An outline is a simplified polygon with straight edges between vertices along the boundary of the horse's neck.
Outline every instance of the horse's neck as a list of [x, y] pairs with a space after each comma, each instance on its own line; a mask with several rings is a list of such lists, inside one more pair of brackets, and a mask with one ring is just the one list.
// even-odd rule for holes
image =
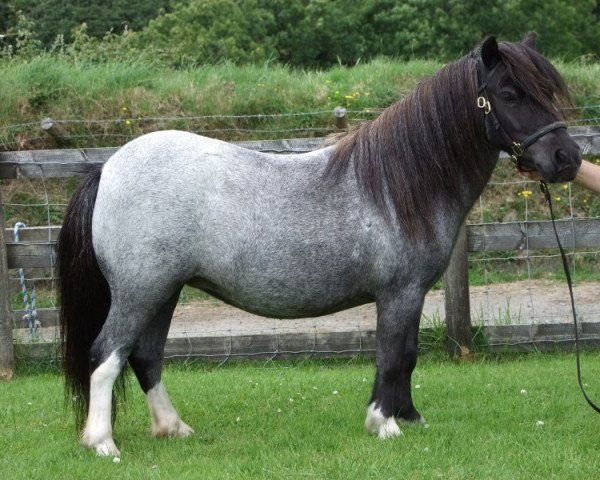
[[490, 149], [480, 158], [478, 163], [479, 171], [479, 179], [476, 181], [473, 180], [473, 176], [468, 174], [468, 172], [461, 172], [461, 179], [463, 187], [461, 196], [464, 204], [470, 209], [474, 203], [480, 196], [490, 179], [499, 159], [499, 151]]
[[496, 150], [488, 150], [479, 160], [478, 165], [480, 174], [477, 181], [473, 181], [473, 176], [468, 172], [457, 171], [455, 181], [459, 182], [460, 187], [454, 206], [452, 210], [455, 217], [456, 223], [460, 226], [475, 203], [480, 196], [488, 182], [498, 161], [500, 152]]
[[459, 230], [465, 221], [467, 215], [481, 194], [491, 175], [498, 159], [498, 152], [491, 152], [480, 160], [481, 170], [481, 181], [473, 182], [472, 176], [458, 170], [453, 178], [461, 188], [460, 193], [450, 198], [440, 194], [435, 200], [435, 209], [432, 235], [423, 239], [423, 247], [425, 251], [429, 250], [432, 256], [436, 258], [444, 257], [449, 258]]

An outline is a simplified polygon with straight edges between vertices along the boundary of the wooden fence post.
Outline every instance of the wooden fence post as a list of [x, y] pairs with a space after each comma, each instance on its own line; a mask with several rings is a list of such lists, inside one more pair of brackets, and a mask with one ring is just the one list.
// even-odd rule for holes
[[69, 146], [70, 143], [67, 139], [67, 135], [57, 122], [50, 118], [44, 118], [40, 124], [41, 129], [47, 134], [54, 139], [56, 145], [60, 147], [64, 147]]
[[463, 223], [459, 230], [449, 264], [443, 278], [445, 293], [445, 312], [447, 328], [447, 350], [450, 356], [468, 359], [473, 355], [473, 346], [470, 312], [468, 273], [468, 259], [466, 225]]
[[334, 109], [335, 125], [337, 129], [344, 130], [348, 130], [349, 124], [347, 114], [347, 110], [344, 106], [339, 106]]
[[11, 380], [14, 374], [15, 363], [12, 331], [13, 327], [13, 320], [9, 308], [8, 279], [7, 256], [7, 251], [4, 236], [4, 230], [5, 226], [1, 192], [0, 193], [0, 380]]

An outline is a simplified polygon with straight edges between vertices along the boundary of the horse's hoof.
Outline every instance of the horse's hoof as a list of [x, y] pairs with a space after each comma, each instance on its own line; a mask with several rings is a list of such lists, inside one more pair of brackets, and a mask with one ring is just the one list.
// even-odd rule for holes
[[105, 456], [120, 457], [120, 452], [113, 440], [108, 440], [95, 447], [96, 454], [99, 456]]
[[406, 418], [402, 417], [397, 419], [402, 423], [409, 425], [425, 425], [426, 421], [424, 417], [420, 415], [416, 417]]
[[92, 445], [82, 441], [82, 443], [95, 451], [97, 456], [106, 457], [112, 456], [113, 457], [120, 457], [120, 452], [112, 439], [108, 439]]
[[375, 408], [374, 404], [371, 404], [368, 408], [366, 421], [365, 422], [365, 426], [368, 431], [376, 435], [381, 439], [385, 439], [402, 435], [402, 431], [400, 429], [393, 416], [391, 417], [384, 417], [380, 408]]
[[161, 437], [172, 437], [187, 438], [195, 433], [193, 429], [189, 426], [179, 419], [171, 422], [153, 426], [152, 431], [153, 436], [158, 438]]
[[81, 443], [86, 446], [94, 450], [98, 456], [107, 456], [120, 457], [120, 451], [116, 446], [111, 436], [106, 437], [103, 439], [99, 438], [95, 438], [86, 431], [84, 431], [81, 437]]
[[107, 439], [95, 445], [88, 445], [89, 447], [94, 449], [97, 456], [106, 457], [120, 457], [120, 452], [112, 439]]
[[186, 438], [194, 434], [195, 432], [193, 429], [182, 421], [180, 421], [180, 424], [177, 431], [177, 436], [181, 438]]

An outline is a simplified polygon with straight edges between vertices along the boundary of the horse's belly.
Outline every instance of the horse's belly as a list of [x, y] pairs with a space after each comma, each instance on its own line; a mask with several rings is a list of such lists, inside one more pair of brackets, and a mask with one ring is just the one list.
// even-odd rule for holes
[[257, 285], [245, 286], [238, 284], [236, 288], [221, 286], [202, 278], [195, 278], [188, 282], [189, 285], [200, 289], [229, 304], [254, 314], [272, 318], [297, 318], [314, 317], [332, 313], [374, 301], [372, 294], [351, 289], [330, 288], [326, 285], [321, 285], [321, 291], [317, 292], [313, 289], [305, 289], [291, 288], [275, 280], [264, 286]]

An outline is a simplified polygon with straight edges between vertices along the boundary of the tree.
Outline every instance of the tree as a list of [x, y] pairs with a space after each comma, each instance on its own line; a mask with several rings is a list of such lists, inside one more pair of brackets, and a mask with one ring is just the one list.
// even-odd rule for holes
[[192, 0], [187, 4], [179, 4], [172, 13], [167, 13], [150, 22], [149, 26], [138, 36], [138, 45], [150, 44], [164, 52], [165, 57], [174, 59], [176, 63], [188, 62], [201, 63], [212, 63], [224, 60], [230, 60], [237, 63], [262, 62], [270, 58], [276, 57], [273, 38], [275, 24], [274, 13], [261, 7], [257, 0]]
[[273, 0], [264, 2], [277, 10], [278, 31], [276, 43], [279, 59], [285, 63], [300, 66], [323, 67], [338, 63], [352, 64], [369, 56], [365, 32], [368, 27], [363, 20], [365, 9], [365, 0], [349, 0], [345, 1], [315, 0], [286, 2], [291, 8], [286, 6], [285, 11], [275, 6], [278, 2]]
[[[275, 60], [294, 66], [324, 68], [337, 63], [350, 64], [382, 55], [402, 59], [426, 57], [449, 61], [466, 53], [487, 35], [494, 34], [500, 39], [519, 40], [529, 31], [539, 32], [539, 50], [552, 57], [573, 58], [600, 55], [600, 0], [402, 0], [211, 0], [135, 0], [101, 0], [94, 2], [79, 0], [10, 0], [35, 22], [34, 31], [47, 49], [58, 34], [63, 33], [67, 43], [76, 41], [74, 29], [85, 22], [87, 26], [86, 34], [93, 39], [102, 39], [108, 30], [120, 35], [125, 25], [139, 33], [131, 37], [138, 50], [158, 50], [161, 58], [172, 65], [210, 63], [224, 60], [241, 63]], [[18, 19], [3, 2], [0, 6], [0, 32], [14, 28]]]
[[[63, 0], [11, 0], [15, 10], [22, 10], [24, 14], [35, 22], [37, 37], [45, 48], [49, 48], [59, 34], [63, 35], [68, 43], [71, 39], [71, 33], [74, 28], [85, 22], [88, 26], [88, 32], [92, 37], [101, 38], [109, 31], [116, 33], [121, 33], [127, 24], [132, 30], [140, 30], [146, 26], [150, 20], [163, 12], [171, 10], [171, 0], [98, 0], [91, 2], [84, 0], [71, 0], [67, 2]], [[2, 10], [9, 8], [3, 4], [0, 8], [0, 21], [4, 16]]]
[[535, 31], [539, 34], [538, 49], [548, 56], [572, 59], [588, 54], [600, 54], [600, 30], [597, 18], [593, 13], [598, 7], [598, 0], [511, 0], [504, 4], [505, 11], [502, 17], [506, 20], [500, 21], [501, 33], [507, 38], [518, 38], [522, 36], [528, 31]]

